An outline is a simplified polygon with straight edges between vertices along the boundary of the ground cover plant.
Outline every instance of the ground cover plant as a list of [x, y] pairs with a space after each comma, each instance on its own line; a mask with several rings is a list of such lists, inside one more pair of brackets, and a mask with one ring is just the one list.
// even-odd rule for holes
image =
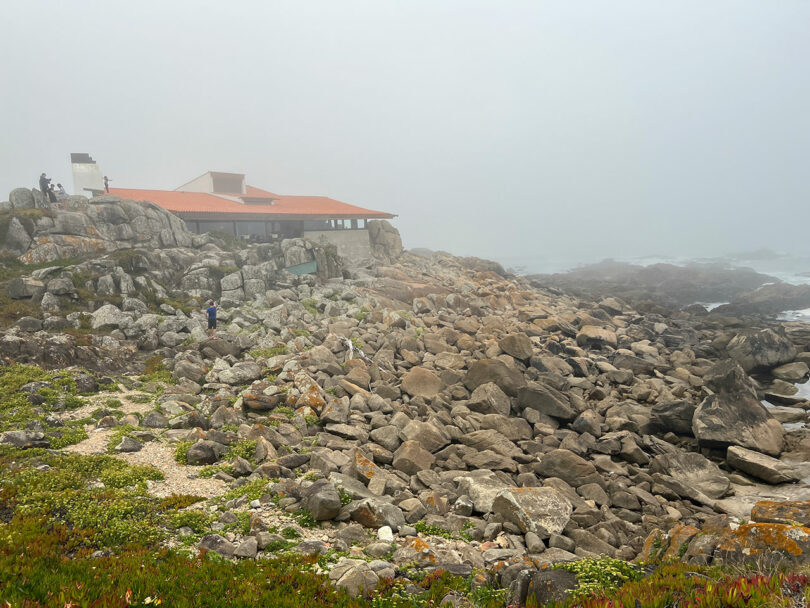
[[[50, 440], [51, 447], [59, 448], [79, 442], [87, 437], [82, 420], [63, 422], [57, 421], [48, 414], [80, 408], [85, 402], [77, 393], [76, 382], [69, 372], [64, 371], [54, 372], [45, 370], [33, 365], [14, 364], [0, 368], [0, 432], [27, 428], [40, 431]], [[27, 386], [27, 390], [20, 390]]]

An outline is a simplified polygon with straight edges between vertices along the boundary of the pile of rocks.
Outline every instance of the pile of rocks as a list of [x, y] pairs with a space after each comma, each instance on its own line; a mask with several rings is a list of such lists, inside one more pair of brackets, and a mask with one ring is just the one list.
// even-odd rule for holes
[[[216, 464], [238, 441], [256, 441], [252, 459], [234, 458], [219, 476], [234, 487], [256, 479], [270, 481], [263, 500], [230, 504], [229, 509], [250, 509], [257, 517], [248, 537], [204, 541], [227, 555], [253, 556], [267, 542], [261, 514], [277, 503], [290, 512], [306, 510], [331, 536], [362, 526], [377, 531], [377, 537], [358, 540], [371, 562], [347, 559], [332, 570], [332, 579], [355, 590], [369, 587], [381, 573], [408, 565], [468, 572], [471, 568], [496, 567], [502, 585], [511, 584], [527, 567], [600, 554], [631, 560], [641, 552], [650, 533], [680, 524], [700, 529], [722, 513], [743, 514], [757, 490], [789, 495], [808, 491], [801, 462], [810, 460], [809, 402], [795, 396], [793, 382], [809, 375], [810, 352], [801, 352], [777, 323], [743, 327], [739, 319], [668, 311], [642, 313], [620, 299], [581, 300], [507, 274], [496, 265], [439, 254], [403, 254], [392, 264], [322, 280], [264, 275], [266, 290], [252, 288], [263, 254], [254, 248], [233, 255], [237, 270], [220, 278], [223, 297], [240, 291], [250, 302], [223, 311], [221, 339], [204, 339], [201, 311], [190, 315], [165, 308], [163, 317], [109, 304], [92, 312], [91, 328], [111, 332], [104, 338], [156, 351], [176, 379], [141, 423], [160, 439], [190, 440], [189, 465]], [[302, 542], [305, 551], [322, 549], [311, 537]], [[762, 405], [763, 396], [782, 405]]]

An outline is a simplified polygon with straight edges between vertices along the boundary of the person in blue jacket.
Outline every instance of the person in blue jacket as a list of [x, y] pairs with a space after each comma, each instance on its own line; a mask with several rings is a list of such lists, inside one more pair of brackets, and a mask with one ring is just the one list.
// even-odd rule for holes
[[217, 320], [217, 311], [215, 303], [213, 300], [209, 301], [209, 306], [206, 310], [207, 314], [209, 335], [213, 338], [216, 338]]

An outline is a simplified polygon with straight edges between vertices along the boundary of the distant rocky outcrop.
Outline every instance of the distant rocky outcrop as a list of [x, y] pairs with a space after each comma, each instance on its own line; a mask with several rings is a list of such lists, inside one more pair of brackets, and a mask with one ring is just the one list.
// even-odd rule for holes
[[0, 255], [13, 256], [26, 263], [36, 264], [141, 246], [150, 248], [189, 247], [193, 245], [195, 235], [187, 229], [182, 220], [153, 203], [128, 200], [112, 196], [104, 196], [88, 199], [82, 196], [72, 196], [62, 202], [63, 209], [52, 209], [37, 191], [19, 188], [12, 191], [0, 217], [0, 240]]
[[557, 288], [579, 296], [595, 297], [618, 296], [634, 302], [652, 301], [667, 306], [678, 308], [697, 302], [716, 302], [731, 301], [740, 294], [753, 290], [767, 283], [779, 283], [778, 279], [754, 271], [748, 268], [731, 268], [719, 265], [704, 265], [678, 266], [670, 264], [659, 264], [641, 266], [607, 260], [602, 262], [581, 267], [566, 273], [546, 275], [532, 275], [528, 277], [537, 285]]

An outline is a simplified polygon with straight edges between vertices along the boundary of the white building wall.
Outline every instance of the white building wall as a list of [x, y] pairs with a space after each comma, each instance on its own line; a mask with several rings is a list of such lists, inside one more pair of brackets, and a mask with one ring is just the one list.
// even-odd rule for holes
[[74, 189], [73, 194], [90, 197], [93, 194], [88, 189], [104, 191], [103, 176], [102, 171], [98, 165], [93, 163], [72, 163], [72, 168]]

